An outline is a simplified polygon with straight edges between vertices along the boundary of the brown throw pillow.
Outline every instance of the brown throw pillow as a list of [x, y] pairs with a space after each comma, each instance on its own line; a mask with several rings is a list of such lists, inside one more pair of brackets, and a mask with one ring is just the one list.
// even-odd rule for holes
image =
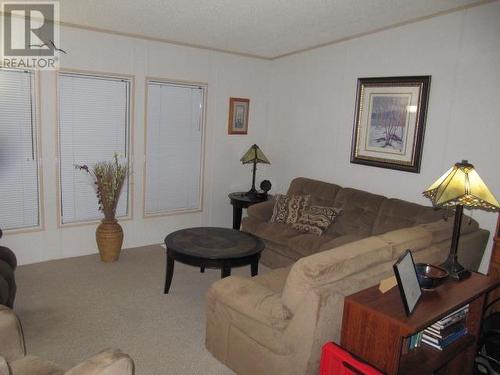
[[296, 222], [292, 226], [293, 228], [302, 233], [314, 234], [320, 236], [329, 227], [335, 218], [335, 217], [339, 215], [339, 210], [334, 209], [333, 207], [317, 206], [311, 206], [306, 209]]
[[301, 196], [299, 195], [287, 195], [277, 194], [272, 216], [270, 220], [271, 223], [280, 223], [291, 224], [296, 223], [299, 218], [302, 214], [304, 210], [309, 205], [310, 195]]

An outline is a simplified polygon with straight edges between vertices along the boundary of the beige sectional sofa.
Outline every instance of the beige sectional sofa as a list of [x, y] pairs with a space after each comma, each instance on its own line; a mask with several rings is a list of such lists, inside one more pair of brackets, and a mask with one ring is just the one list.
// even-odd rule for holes
[[[290, 233], [289, 228], [265, 222], [271, 203], [254, 206], [244, 223], [243, 228], [263, 237], [268, 247], [263, 255], [266, 264], [277, 268], [267, 273], [251, 278], [232, 276], [213, 283], [207, 295], [206, 348], [218, 359], [239, 374], [318, 374], [321, 346], [329, 340], [339, 342], [344, 297], [378, 283], [381, 279], [391, 276], [393, 262], [407, 249], [412, 248], [416, 262], [439, 263], [445, 259], [449, 251], [453, 220], [443, 221], [440, 214], [430, 209], [407, 202], [394, 200], [353, 189], [341, 188], [336, 185], [300, 178], [292, 182], [289, 193], [306, 193], [318, 192], [313, 201], [325, 204], [340, 204], [344, 211], [328, 233], [316, 239], [302, 237], [301, 247], [293, 246], [297, 236], [311, 236]], [[482, 258], [489, 232], [479, 228], [476, 222], [466, 218], [462, 228], [459, 256], [462, 265], [476, 271]], [[408, 216], [404, 216], [402, 207], [407, 207]]]
[[[300, 177], [293, 180], [290, 185], [287, 194], [292, 195], [311, 195], [311, 204], [334, 207], [343, 210], [323, 235], [301, 234], [289, 225], [278, 223], [269, 223], [274, 205], [274, 200], [251, 206], [248, 210], [248, 216], [242, 220], [242, 230], [256, 235], [265, 241], [266, 249], [262, 255], [261, 263], [272, 268], [288, 266], [300, 258], [314, 253], [333, 248], [374, 235], [385, 233], [393, 230], [410, 227], [443, 219], [443, 212], [430, 207], [420, 205], [402, 200], [389, 198], [364, 191], [350, 188], [343, 188], [335, 184]], [[477, 228], [477, 223], [472, 223], [473, 227]], [[487, 237], [487, 231], [482, 234]]]

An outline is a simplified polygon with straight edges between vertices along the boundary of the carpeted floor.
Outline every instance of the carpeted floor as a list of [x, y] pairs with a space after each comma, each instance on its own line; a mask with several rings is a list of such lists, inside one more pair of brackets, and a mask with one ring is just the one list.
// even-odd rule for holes
[[[22, 322], [26, 339], [28, 352], [60, 363], [69, 367], [105, 348], [117, 347], [131, 355], [135, 362], [137, 375], [189, 374], [233, 374], [233, 372], [213, 358], [204, 346], [205, 334], [205, 294], [211, 283], [220, 278], [220, 270], [208, 270], [202, 275], [197, 268], [176, 263], [170, 295], [163, 295], [165, 251], [160, 245], [124, 250], [119, 261], [111, 264], [101, 263], [97, 255], [52, 261], [18, 267], [16, 274], [18, 288], [15, 309]], [[249, 267], [233, 269], [233, 274], [246, 275], [250, 273]]]

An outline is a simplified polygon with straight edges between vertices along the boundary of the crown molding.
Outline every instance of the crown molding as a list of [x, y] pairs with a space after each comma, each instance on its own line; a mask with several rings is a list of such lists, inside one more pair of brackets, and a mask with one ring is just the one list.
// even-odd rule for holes
[[[419, 22], [441, 16], [465, 10], [483, 5], [500, 1], [500, 0], [480, 0], [480, 1], [427, 15], [396, 23], [390, 25], [351, 35], [309, 47], [295, 50], [282, 54], [274, 56], [268, 56], [212, 47], [191, 43], [177, 41], [163, 38], [108, 29], [73, 23], [62, 21], [56, 22], [61, 26], [114, 35], [168, 44], [185, 47], [198, 49], [262, 60], [272, 61], [322, 48], [338, 44], [355, 39]], [[4, 14], [1, 10], [0, 14]]]

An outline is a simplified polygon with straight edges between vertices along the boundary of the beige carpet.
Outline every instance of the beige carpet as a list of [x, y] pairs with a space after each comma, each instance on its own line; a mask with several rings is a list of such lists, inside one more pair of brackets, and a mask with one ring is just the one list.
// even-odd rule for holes
[[[18, 287], [15, 309], [22, 322], [26, 338], [28, 352], [60, 363], [69, 367], [105, 348], [117, 347], [130, 354], [135, 362], [137, 375], [188, 374], [234, 374], [230, 370], [213, 358], [204, 346], [205, 334], [205, 294], [211, 283], [220, 278], [220, 270], [208, 270], [202, 275], [197, 268], [176, 263], [170, 294], [163, 295], [165, 259], [165, 250], [158, 245], [124, 250], [119, 261], [111, 264], [103, 264], [96, 255], [46, 262], [19, 267], [16, 276]], [[233, 270], [233, 274], [246, 275], [250, 273], [249, 266]]]

